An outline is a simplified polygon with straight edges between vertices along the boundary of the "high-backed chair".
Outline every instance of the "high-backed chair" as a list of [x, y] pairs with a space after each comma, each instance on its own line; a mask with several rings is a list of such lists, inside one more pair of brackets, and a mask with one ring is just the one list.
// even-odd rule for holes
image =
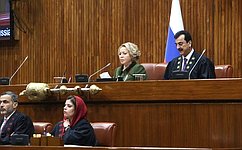
[[229, 78], [233, 77], [233, 67], [230, 65], [215, 65], [215, 70], [216, 78]]
[[157, 76], [155, 73], [156, 63], [142, 63], [141, 66], [142, 64], [144, 68], [145, 68], [147, 76], [147, 80], [156, 80]]
[[147, 80], [162, 80], [164, 75], [165, 70], [167, 65], [166, 63], [144, 63], [140, 64], [143, 65], [146, 71], [147, 75]]
[[48, 122], [33, 122], [34, 127], [35, 131], [34, 133], [37, 134], [42, 134], [51, 132], [53, 128], [53, 124], [52, 124]]
[[116, 124], [111, 122], [95, 122], [91, 123], [91, 124], [94, 129], [95, 135], [98, 142], [98, 145], [96, 146], [109, 146], [111, 147], [115, 145], [116, 131]]
[[158, 80], [161, 79], [163, 79], [164, 75], [167, 65], [166, 63], [158, 63], [156, 66], [156, 74], [160, 75], [159, 76]]

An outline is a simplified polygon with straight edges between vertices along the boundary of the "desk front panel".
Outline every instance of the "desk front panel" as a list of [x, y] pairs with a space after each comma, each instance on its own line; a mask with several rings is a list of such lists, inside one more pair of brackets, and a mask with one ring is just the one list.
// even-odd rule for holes
[[[242, 147], [242, 91], [242, 80], [222, 80], [174, 81], [159, 81], [108, 83], [94, 83], [104, 90], [96, 95], [86, 95], [85, 99], [88, 106], [88, 118], [90, 122], [103, 121], [110, 121], [118, 123], [117, 132], [116, 146], [145, 146], [180, 147]], [[62, 119], [62, 114], [65, 98], [67, 96], [57, 95], [55, 99], [50, 99], [45, 101], [37, 102], [30, 101], [23, 97], [20, 98], [20, 103], [19, 110], [31, 116], [33, 121], [48, 121], [54, 123]], [[12, 85], [12, 89], [19, 91], [25, 87], [23, 86], [16, 87]], [[71, 88], [77, 84], [67, 84]], [[11, 89], [9, 85], [7, 88]], [[86, 84], [80, 84], [81, 86]]]

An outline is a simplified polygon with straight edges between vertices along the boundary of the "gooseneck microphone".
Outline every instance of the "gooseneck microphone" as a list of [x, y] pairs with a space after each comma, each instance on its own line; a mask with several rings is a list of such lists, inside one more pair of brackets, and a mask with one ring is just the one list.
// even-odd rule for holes
[[206, 49], [204, 49], [202, 53], [199, 57], [198, 59], [194, 65], [191, 69], [188, 75], [188, 79], [190, 80], [190, 77], [192, 72], [202, 57], [206, 51]]
[[10, 84], [12, 79], [22, 66], [26, 61], [28, 58], [28, 56], [26, 56], [24, 60], [13, 74], [10, 78], [9, 81], [9, 86]]
[[[109, 63], [103, 67], [95, 72], [96, 73], [91, 74], [88, 79], [88, 83], [90, 82], [91, 77], [92, 77], [98, 73], [99, 72], [103, 70], [111, 65], [111, 63]], [[85, 86], [85, 89], [88, 85], [88, 84]]]

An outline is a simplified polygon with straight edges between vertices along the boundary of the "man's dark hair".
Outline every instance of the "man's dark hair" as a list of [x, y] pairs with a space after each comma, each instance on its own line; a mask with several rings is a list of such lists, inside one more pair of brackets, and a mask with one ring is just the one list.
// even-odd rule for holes
[[7, 91], [3, 93], [2, 92], [1, 97], [3, 95], [7, 95], [11, 96], [13, 102], [17, 102], [18, 98], [18, 97], [15, 93], [10, 91]]
[[182, 31], [178, 31], [174, 36], [175, 40], [176, 39], [181, 35], [185, 35], [185, 41], [187, 42], [192, 41], [192, 37], [191, 37], [190, 33], [184, 30], [180, 30]]

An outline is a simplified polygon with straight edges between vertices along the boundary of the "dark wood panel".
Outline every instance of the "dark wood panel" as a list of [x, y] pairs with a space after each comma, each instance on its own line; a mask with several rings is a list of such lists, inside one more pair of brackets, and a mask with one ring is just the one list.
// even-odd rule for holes
[[129, 104], [125, 103], [117, 104], [104, 104], [94, 105], [96, 104], [89, 105], [89, 114], [88, 116], [89, 120], [102, 121], [102, 120], [115, 121], [118, 125], [118, 146], [157, 146], [180, 147], [241, 147], [241, 142], [236, 139], [240, 139], [241, 130], [238, 126], [242, 123], [239, 118], [239, 114], [241, 114], [241, 103], [229, 104], [225, 103], [218, 104], [200, 103], [143, 103], [133, 103]]
[[[242, 123], [240, 117], [242, 113], [242, 107], [241, 103], [206, 103], [202, 102], [198, 103], [151, 103], [147, 102], [130, 102], [108, 103], [88, 104], [88, 120], [92, 122], [99, 121], [109, 121], [116, 122], [118, 126], [117, 131], [117, 146], [157, 146], [180, 147], [241, 147], [242, 144], [240, 140], [242, 131], [241, 127]], [[63, 103], [56, 103], [52, 105], [46, 104], [20, 105], [19, 110], [24, 112], [32, 117], [33, 121], [48, 121], [55, 123], [60, 120], [62, 120]]]
[[[90, 83], [97, 85], [102, 88], [101, 92], [94, 96], [87, 96], [85, 100], [88, 107], [88, 120], [92, 122], [101, 121], [111, 121], [117, 123], [117, 146], [146, 146], [179, 147], [207, 147], [238, 148], [242, 147], [241, 137], [242, 133], [242, 121], [240, 118], [242, 114], [242, 79], [232, 79], [230, 80], [222, 79], [220, 80], [190, 80], [168, 81], [124, 82]], [[67, 95], [54, 95], [52, 98], [41, 101], [34, 101], [28, 100], [26, 96], [21, 96], [19, 110], [31, 116], [33, 121], [48, 121], [54, 124], [58, 121], [62, 119], [63, 104]], [[0, 92], [7, 90], [11, 90], [18, 93], [24, 89], [26, 85], [21, 85], [15, 86], [0, 86]], [[81, 84], [66, 84], [66, 86], [71, 87], [78, 85], [85, 87], [85, 83]], [[50, 84], [51, 87], [56, 84]]]
[[[196, 80], [160, 81], [126, 82], [114, 82], [109, 84], [101, 83], [94, 83], [98, 86], [103, 89], [99, 94], [95, 95], [90, 95], [90, 99], [95, 101], [96, 100], [106, 101], [113, 100], [113, 101], [118, 100], [131, 100], [136, 99], [144, 101], [148, 99], [153, 100], [201, 100], [207, 99], [208, 100], [218, 100], [222, 99], [233, 100], [237, 99], [238, 100], [242, 99], [242, 91], [241, 87], [242, 81], [241, 79], [223, 79], [219, 80]], [[227, 86], [232, 85], [234, 86]]]
[[[92, 102], [101, 101], [120, 101], [133, 100], [146, 101], [147, 99], [157, 101], [166, 101], [164, 100], [174, 101], [179, 100], [177, 101], [188, 100], [192, 101], [201, 100], [209, 100], [213, 101], [220, 100], [234, 101], [242, 99], [242, 78], [233, 78], [229, 79], [223, 78], [225, 79], [211, 79], [189, 80], [154, 80], [146, 81], [138, 82], [140, 81], [118, 82], [89, 82], [88, 86], [92, 85], [96, 85], [102, 89], [98, 94], [94, 95], [89, 94], [84, 92], [82, 97]], [[26, 85], [21, 85], [0, 86], [0, 93], [9, 90], [16, 91], [14, 92], [18, 93], [22, 92], [26, 87]], [[46, 102], [53, 101], [51, 100], [61, 101], [66, 98], [67, 95], [54, 94], [54, 95], [48, 98]], [[62, 84], [68, 87], [72, 88], [76, 86], [84, 87], [88, 84], [84, 83], [71, 83], [67, 84]], [[26, 103], [30, 102], [26, 96], [20, 96], [20, 103]], [[49, 84], [49, 88], [53, 88], [57, 85], [53, 83]], [[42, 101], [32, 101], [33, 103], [37, 102], [37, 103]]]
[[[156, 149], [168, 150], [183, 149], [181, 148], [174, 148], [158, 147], [97, 147], [79, 146], [80, 147], [76, 146], [77, 147], [69, 146], [70, 147], [66, 146], [65, 147], [63, 146], [0, 146], [2, 150], [14, 150], [18, 149], [19, 150], [58, 150], [62, 149], [67, 150], [78, 150], [76, 149], [83, 150], [108, 150], [112, 149], [121, 150], [158, 150]], [[211, 150], [211, 148], [190, 148], [188, 149], [195, 150]]]
[[[140, 48], [142, 53], [140, 63], [149, 62], [157, 63], [163, 62], [164, 58], [171, 3], [171, 0], [101, 0], [39, 0], [23, 0], [19, 1], [14, 1], [14, 10], [20, 19], [22, 23], [19, 23], [25, 28], [26, 33], [19, 31], [19, 40], [10, 45], [3, 42], [0, 43], [0, 76], [11, 76], [23, 60], [27, 55], [30, 57], [13, 79], [12, 84], [22, 84], [32, 82], [53, 82], [53, 76], [62, 76], [65, 70], [67, 75], [74, 77], [76, 73], [91, 74], [109, 62], [113, 64], [106, 70], [113, 74], [113, 70], [119, 65], [117, 53], [117, 49], [120, 44], [127, 41], [135, 42]], [[235, 77], [242, 77], [242, 39], [241, 35], [242, 27], [242, 21], [241, 13], [242, 2], [239, 0], [198, 0], [194, 1], [186, 0], [181, 0], [181, 4], [184, 26], [186, 30], [190, 31], [193, 37], [193, 45], [196, 50], [200, 52], [205, 48], [207, 49], [206, 55], [217, 64], [233, 64]]]

